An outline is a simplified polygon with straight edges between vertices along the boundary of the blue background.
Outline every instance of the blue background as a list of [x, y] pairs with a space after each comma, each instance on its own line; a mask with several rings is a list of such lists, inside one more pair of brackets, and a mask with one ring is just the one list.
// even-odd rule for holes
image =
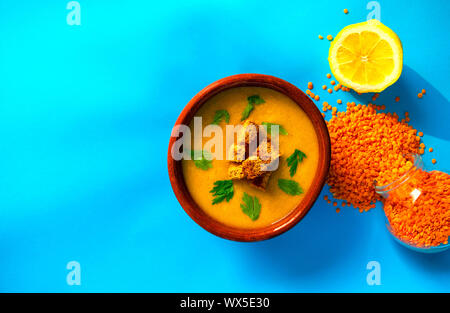
[[[374, 292], [397, 291], [450, 292], [450, 252], [433, 255], [418, 254], [398, 245], [385, 229], [381, 207], [362, 214], [352, 208], [343, 208], [339, 214], [323, 200], [327, 187], [304, 220], [287, 233], [268, 241], [255, 243], [237, 243], [218, 238], [203, 230], [185, 214], [173, 194], [167, 174], [166, 157], [171, 128], [186, 103], [200, 90], [213, 81], [232, 74], [251, 72], [269, 74], [285, 79], [305, 90], [308, 81], [313, 81], [322, 100], [335, 104], [337, 99], [367, 103], [371, 96], [340, 92], [329, 95], [318, 88], [327, 82], [329, 41], [318, 39], [318, 35], [336, 34], [343, 26], [366, 20], [368, 1], [145, 1], [81, 0], [81, 27], [66, 24], [67, 1], [14, 1], [0, 0], [0, 292], [144, 291], [155, 292], [250, 292], [351, 291]], [[405, 67], [400, 80], [381, 94], [376, 103], [386, 105], [389, 112], [410, 112], [412, 125], [425, 133], [424, 142], [436, 152], [424, 154], [428, 167], [449, 171], [450, 139], [449, 114], [449, 1], [385, 1], [381, 3], [381, 21], [393, 29], [403, 41]], [[81, 264], [81, 286], [68, 286], [66, 264], [73, 259]], [[378, 261], [381, 266], [381, 286], [369, 286], [366, 282], [368, 261]], [[428, 91], [422, 100], [417, 94], [423, 87]], [[430, 164], [432, 156], [439, 162], [435, 165]], [[346, 15], [342, 11], [345, 7], [351, 11]]]

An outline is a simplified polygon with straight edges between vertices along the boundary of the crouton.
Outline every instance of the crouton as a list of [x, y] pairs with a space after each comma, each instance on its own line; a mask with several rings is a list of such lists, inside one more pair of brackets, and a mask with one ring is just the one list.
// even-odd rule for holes
[[264, 174], [264, 164], [260, 158], [256, 157], [249, 157], [249, 158], [242, 162], [243, 170], [244, 174], [247, 179], [254, 179]]
[[257, 124], [253, 122], [249, 121], [245, 121], [237, 137], [238, 143], [243, 142], [247, 144], [249, 144], [254, 141], [257, 143], [258, 142], [254, 140], [257, 140], [258, 136], [258, 132], [259, 128]]
[[246, 145], [244, 144], [233, 144], [228, 148], [227, 155], [227, 160], [234, 162], [241, 162], [245, 160], [247, 156], [246, 155]]
[[259, 142], [260, 136], [263, 138], [267, 138], [267, 134], [264, 127], [261, 127], [257, 124], [251, 121], [245, 121], [240, 131], [237, 136], [238, 143], [243, 142], [247, 145], [251, 145], [252, 144], [256, 147], [258, 146]]
[[255, 123], [250, 121], [246, 121], [237, 135], [238, 143], [230, 146], [227, 152], [227, 159], [231, 162], [227, 172], [230, 179], [247, 179], [250, 184], [258, 189], [265, 190], [272, 172], [278, 168], [278, 160], [280, 156], [279, 151], [274, 151], [271, 142], [271, 138], [267, 136], [264, 128]]
[[228, 175], [229, 179], [244, 179], [245, 177], [244, 169], [242, 165], [243, 164], [231, 164], [228, 169]]
[[279, 151], [275, 151], [273, 148], [270, 140], [267, 140], [260, 143], [257, 149], [257, 155], [263, 162], [267, 164], [272, 163], [278, 159], [281, 155]]
[[265, 174], [254, 179], [248, 181], [251, 185], [261, 190], [265, 191], [267, 185], [271, 174], [270, 172], [266, 172]]

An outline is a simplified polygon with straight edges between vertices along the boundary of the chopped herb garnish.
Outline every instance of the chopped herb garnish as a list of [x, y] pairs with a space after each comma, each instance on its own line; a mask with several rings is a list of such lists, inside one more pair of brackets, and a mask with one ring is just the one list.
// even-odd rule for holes
[[261, 209], [261, 205], [257, 197], [255, 196], [253, 197], [244, 192], [244, 194], [242, 198], [243, 204], [241, 202], [240, 206], [245, 214], [250, 217], [251, 220], [254, 221], [258, 219], [260, 214]]
[[212, 167], [212, 155], [207, 151], [202, 151], [192, 150], [191, 153], [191, 157], [195, 164], [197, 168], [199, 168], [203, 170], [207, 170]]
[[282, 125], [273, 123], [266, 122], [262, 122], [262, 126], [263, 125], [267, 127], [267, 132], [270, 133], [271, 133], [271, 127], [274, 126], [279, 126], [279, 133], [282, 135], [288, 135], [288, 133], [284, 128]]
[[285, 179], [279, 179], [278, 181], [278, 185], [281, 190], [290, 195], [299, 195], [303, 193], [303, 189], [301, 187], [296, 181]]
[[265, 100], [263, 99], [258, 95], [253, 95], [248, 97], [248, 103], [256, 105], [260, 104], [265, 103]]
[[231, 180], [220, 180], [222, 181], [218, 181], [214, 182], [214, 188], [209, 192], [212, 193], [214, 198], [212, 202], [213, 205], [221, 202], [225, 199], [228, 203], [231, 198], [232, 198], [234, 194], [233, 181]]
[[247, 105], [242, 113], [241, 120], [242, 121], [248, 118], [248, 117], [253, 110], [254, 109], [254, 105], [265, 103], [265, 100], [263, 99], [258, 95], [252, 95], [247, 98], [248, 102]]
[[246, 119], [247, 119], [251, 112], [254, 108], [254, 106], [252, 104], [248, 103], [243, 112], [242, 111], [241, 121], [245, 120]]
[[287, 158], [287, 164], [290, 169], [289, 168], [290, 174], [291, 178], [292, 177], [295, 175], [297, 168], [298, 164], [302, 162], [305, 157], [306, 159], [306, 154], [301, 151], [297, 149], [296, 149], [292, 155]]
[[218, 125], [218, 124], [224, 119], [226, 123], [229, 123], [230, 117], [230, 115], [227, 110], [217, 110], [215, 113], [214, 119], [212, 124]]

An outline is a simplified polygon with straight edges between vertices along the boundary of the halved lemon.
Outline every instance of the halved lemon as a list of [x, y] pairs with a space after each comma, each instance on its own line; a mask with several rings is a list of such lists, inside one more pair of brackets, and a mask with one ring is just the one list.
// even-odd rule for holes
[[400, 39], [391, 29], [375, 19], [356, 24], [349, 25], [342, 29], [331, 44], [328, 58], [331, 70], [336, 79], [343, 85], [351, 88], [360, 93], [373, 92], [380, 92], [397, 81], [401, 74], [403, 62], [403, 54], [402, 45]]

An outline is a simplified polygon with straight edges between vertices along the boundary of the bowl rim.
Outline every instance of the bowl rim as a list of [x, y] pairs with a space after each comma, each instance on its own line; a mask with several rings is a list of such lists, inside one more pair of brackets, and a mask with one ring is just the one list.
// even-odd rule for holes
[[318, 137], [319, 149], [319, 157], [316, 175], [303, 199], [289, 214], [277, 221], [265, 227], [250, 229], [238, 228], [224, 224], [208, 215], [198, 206], [191, 196], [186, 186], [181, 166], [181, 160], [177, 161], [173, 159], [171, 153], [173, 145], [178, 138], [171, 135], [168, 150], [168, 172], [171, 185], [177, 199], [184, 210], [196, 223], [209, 232], [222, 238], [235, 241], [248, 242], [266, 240], [282, 234], [297, 224], [310, 210], [320, 193], [325, 183], [330, 165], [331, 155], [330, 139], [326, 123], [319, 110], [311, 99], [297, 87], [286, 81], [270, 75], [258, 74], [237, 74], [220, 79], [206, 86], [191, 99], [182, 111], [175, 123], [174, 128], [181, 124], [188, 125], [200, 107], [212, 97], [225, 90], [237, 87], [263, 87], [275, 90], [287, 96], [300, 106], [310, 119]]

